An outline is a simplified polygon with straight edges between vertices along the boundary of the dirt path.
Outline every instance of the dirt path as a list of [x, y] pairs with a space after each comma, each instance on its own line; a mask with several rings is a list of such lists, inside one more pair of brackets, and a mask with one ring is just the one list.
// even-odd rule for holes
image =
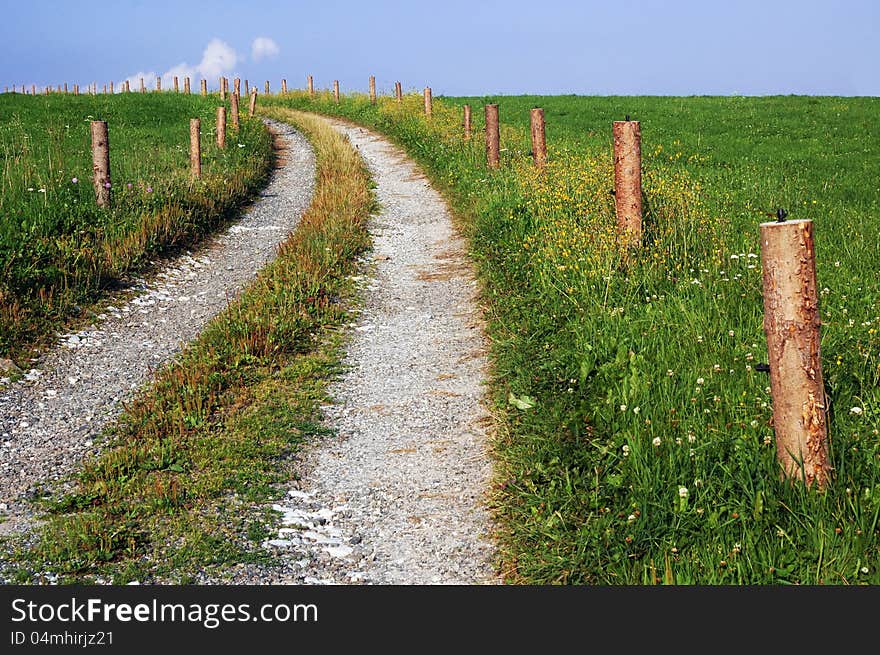
[[335, 128], [349, 137], [371, 169], [382, 211], [372, 219], [373, 248], [360, 280], [364, 304], [347, 347], [344, 375], [329, 389], [335, 403], [325, 408], [329, 424], [338, 434], [303, 451], [301, 478], [275, 508], [283, 514], [280, 533], [263, 544], [283, 558], [282, 570], [241, 567], [226, 582], [245, 584], [499, 584], [492, 565], [494, 553], [486, 496], [491, 473], [487, 442], [488, 414], [481, 404], [486, 361], [475, 283], [466, 255], [464, 241], [454, 232], [445, 203], [414, 164], [387, 141], [363, 129], [333, 122]]
[[134, 300], [108, 309], [90, 328], [63, 337], [57, 349], [20, 381], [0, 391], [0, 536], [21, 532], [32, 522], [33, 512], [26, 498], [43, 493], [47, 486], [59, 483], [75, 470], [84, 457], [97, 451], [93, 440], [120, 411], [120, 403], [150, 378], [152, 371], [180, 351], [275, 254], [277, 245], [286, 238], [310, 203], [314, 186], [315, 164], [312, 149], [304, 137], [285, 124], [272, 123], [280, 141], [279, 167], [261, 196], [227, 232], [201, 246], [196, 253], [172, 260], [151, 284], [144, 283]]

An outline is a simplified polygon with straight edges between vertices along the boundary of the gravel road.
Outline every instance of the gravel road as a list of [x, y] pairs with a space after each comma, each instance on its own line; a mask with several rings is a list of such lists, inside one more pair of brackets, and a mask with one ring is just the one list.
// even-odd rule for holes
[[476, 296], [477, 287], [466, 256], [464, 240], [454, 232], [446, 204], [413, 163], [387, 141], [366, 130], [333, 121], [334, 128], [347, 135], [370, 167], [382, 211], [370, 223], [374, 246], [359, 277], [363, 303], [347, 345], [344, 374], [329, 389], [335, 403], [324, 408], [328, 424], [337, 432], [302, 452], [300, 479], [274, 507], [281, 513], [281, 529], [263, 544], [281, 558], [283, 566], [271, 569], [243, 565], [220, 582], [240, 584], [362, 584], [408, 585], [501, 583], [493, 568], [492, 526], [485, 499], [491, 476], [487, 430], [491, 420], [481, 403], [486, 364], [486, 348]]
[[23, 379], [0, 390], [0, 536], [23, 532], [34, 520], [32, 509], [27, 499], [53, 488], [61, 488], [83, 458], [98, 451], [93, 439], [121, 411], [120, 403], [151, 377], [153, 371], [181, 350], [275, 254], [277, 246], [295, 226], [310, 203], [314, 187], [315, 165], [313, 151], [305, 138], [288, 125], [269, 121], [270, 128], [277, 134], [280, 166], [259, 198], [227, 232], [206, 242], [197, 251], [170, 261], [154, 280], [138, 282], [138, 292], [130, 301], [106, 308], [89, 328], [61, 336], [59, 345], [37, 367], [27, 371]]

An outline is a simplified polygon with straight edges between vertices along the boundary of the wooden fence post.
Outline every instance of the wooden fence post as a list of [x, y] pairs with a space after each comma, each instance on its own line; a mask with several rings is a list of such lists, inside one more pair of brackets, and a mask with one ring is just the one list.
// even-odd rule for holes
[[281, 91], [282, 95], [286, 95], [287, 93], [287, 86], [286, 79], [282, 79], [281, 82]]
[[248, 79], [244, 79], [244, 96], [248, 96], [250, 92]]
[[173, 89], [175, 93], [179, 93], [179, 85], [178, 76], [173, 76]]
[[96, 196], [96, 202], [99, 207], [107, 207], [110, 203], [111, 193], [109, 147], [108, 124], [99, 120], [90, 122], [92, 156], [93, 162], [93, 180]]
[[313, 76], [308, 74], [307, 79], [307, 86], [308, 92], [310, 97], [314, 97], [315, 93], [314, 89]]
[[78, 96], [79, 94], [79, 86], [78, 84], [74, 84], [73, 91], [74, 96]]
[[129, 80], [126, 80], [124, 84], [124, 87], [125, 93], [130, 93], [130, 84]]
[[266, 81], [265, 82], [265, 95], [270, 95], [270, 84], [268, 80]]
[[218, 148], [222, 149], [225, 148], [226, 142], [226, 106], [217, 106], [216, 127], [216, 141]]
[[111, 82], [109, 82], [109, 90], [110, 94], [114, 94], [114, 84], [111, 80]]
[[615, 201], [618, 226], [628, 246], [640, 246], [642, 241], [642, 198], [641, 175], [640, 124], [637, 120], [632, 122], [627, 115], [626, 120], [613, 122]]
[[498, 168], [500, 164], [500, 143], [499, 120], [499, 112], [497, 104], [487, 104], [485, 107], [485, 124], [486, 146], [487, 164], [489, 168]]
[[157, 76], [156, 81], [156, 90], [157, 92], [161, 92], [161, 77], [159, 76]]
[[225, 100], [225, 87], [224, 82], [225, 78], [222, 76], [218, 76], [218, 92], [221, 100]]
[[470, 140], [471, 136], [472, 129], [471, 124], [471, 106], [467, 104], [463, 106], [463, 122], [464, 140]]
[[191, 92], [190, 82], [190, 78], [191, 77], [187, 76], [184, 79], [184, 93], [186, 94], [190, 94]]
[[240, 96], [241, 94], [241, 89], [240, 78], [236, 77], [234, 80], [233, 93]]
[[239, 117], [239, 97], [237, 93], [233, 92], [230, 97], [231, 102], [230, 103], [231, 123], [234, 130], [238, 130], [240, 126]]
[[402, 88], [401, 84], [399, 81], [395, 82], [395, 92], [397, 103], [400, 104], [402, 103]]
[[[65, 81], [64, 86], [64, 92], [65, 94], [68, 93], [68, 85]], [[13, 93], [15, 92], [15, 88], [13, 85]]]
[[201, 95], [203, 96], [207, 96], [207, 80], [203, 78], [202, 77], [200, 85]]
[[201, 176], [201, 158], [200, 135], [200, 118], [194, 118], [190, 120], [190, 152], [191, 174], [193, 179], [199, 179]]
[[426, 87], [424, 90], [424, 109], [426, 117], [430, 118], [432, 114], [432, 92], [430, 87]]
[[257, 90], [254, 86], [250, 93], [249, 112], [249, 117], [253, 117], [255, 113], [256, 104], [257, 96]]
[[820, 324], [812, 220], [795, 220], [786, 222], [767, 222], [760, 225], [761, 255], [763, 278], [764, 329], [768, 349], [773, 416], [777, 455], [783, 478], [800, 480], [810, 487], [814, 482], [821, 491], [829, 481], [831, 474], [826, 416], [827, 403], [822, 376], [820, 349]]
[[334, 80], [333, 87], [333, 95], [335, 103], [339, 104], [340, 98], [339, 88], [339, 84], [338, 80]]
[[369, 78], [369, 88], [370, 104], [376, 104], [376, 87], [375, 76], [371, 75]]
[[531, 136], [533, 156], [533, 161], [536, 168], [543, 169], [545, 165], [547, 155], [546, 151], [545, 128], [544, 112], [542, 108], [532, 108], [530, 114]]
[[35, 84], [32, 84], [31, 89], [31, 95], [36, 95], [36, 88]]
[[144, 78], [140, 77], [140, 91], [141, 93], [145, 93], [146, 91]]

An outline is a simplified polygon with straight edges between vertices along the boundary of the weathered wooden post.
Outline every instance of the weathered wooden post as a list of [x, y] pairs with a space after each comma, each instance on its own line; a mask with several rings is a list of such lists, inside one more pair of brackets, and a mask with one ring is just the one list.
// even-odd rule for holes
[[221, 100], [225, 100], [225, 79], [223, 76], [219, 76], [218, 81], [218, 92]]
[[190, 94], [191, 92], [190, 82], [190, 78], [191, 77], [187, 76], [184, 79], [184, 93], [186, 94]]
[[201, 176], [201, 158], [200, 135], [200, 118], [193, 118], [190, 122], [190, 153], [191, 173], [192, 179], [199, 179]]
[[114, 85], [113, 81], [110, 81], [109, 84], [109, 90], [110, 94], [114, 94]]
[[173, 89], [175, 93], [179, 93], [179, 85], [178, 76], [173, 76]]
[[[65, 81], [64, 86], [64, 92], [65, 94], [68, 93], [68, 85]], [[15, 87], [13, 84], [13, 94], [15, 91]]]
[[307, 86], [308, 92], [310, 97], [314, 97], [315, 93], [313, 80], [313, 76], [308, 74], [307, 79]]
[[240, 78], [236, 77], [234, 80], [233, 93], [240, 96], [241, 94], [241, 87]]
[[249, 110], [248, 113], [249, 117], [253, 117], [255, 113], [256, 104], [257, 96], [257, 88], [252, 88], [250, 94]]
[[424, 109], [426, 117], [430, 118], [432, 114], [432, 92], [430, 87], [426, 87], [424, 90]]
[[130, 93], [130, 85], [129, 80], [126, 80], [124, 84], [124, 89], [126, 94]]
[[144, 78], [141, 77], [140, 80], [140, 91], [141, 93], [145, 93], [146, 91]]
[[202, 77], [200, 84], [200, 86], [201, 96], [206, 97], [207, 95], [207, 80], [203, 78]]
[[282, 95], [286, 95], [287, 93], [287, 86], [286, 79], [282, 79], [281, 82], [281, 91]]
[[470, 140], [471, 136], [472, 129], [471, 122], [471, 106], [467, 103], [463, 108], [463, 120], [464, 140]]
[[36, 88], [35, 84], [32, 84], [31, 89], [31, 95], [36, 95]]
[[532, 108], [530, 114], [531, 138], [532, 143], [533, 161], [536, 168], [543, 169], [545, 165], [547, 156], [546, 152], [545, 129], [544, 112], [542, 108]]
[[809, 488], [814, 482], [821, 491], [830, 480], [832, 469], [829, 463], [829, 442], [826, 420], [827, 401], [824, 390], [820, 350], [820, 323], [812, 220], [796, 220], [784, 222], [784, 213], [777, 222], [761, 223], [760, 228], [764, 315], [763, 325], [767, 343], [774, 430], [776, 439], [777, 458], [782, 469], [782, 478], [802, 480]]
[[[44, 90], [44, 94], [48, 96], [49, 94], [50, 96], [50, 88], [48, 85]], [[105, 87], [105, 91], [106, 93], [106, 89]]]
[[371, 75], [369, 78], [369, 88], [370, 104], [376, 104], [376, 87], [375, 76]]
[[217, 106], [216, 127], [216, 139], [217, 147], [222, 149], [225, 148], [226, 142], [226, 106]]
[[93, 162], [93, 180], [96, 196], [96, 202], [99, 207], [106, 207], [110, 205], [111, 191], [108, 126], [106, 121], [90, 121], [92, 158]]
[[642, 239], [642, 199], [641, 174], [640, 122], [630, 120], [628, 115], [625, 121], [613, 121], [614, 172], [615, 184], [614, 191], [618, 228], [628, 246], [640, 246]]
[[487, 164], [489, 168], [498, 168], [500, 164], [500, 143], [499, 120], [499, 112], [497, 104], [487, 104], [485, 107], [485, 126], [486, 146]]
[[249, 83], [248, 79], [244, 79], [244, 96], [248, 96], [250, 92], [249, 87]]
[[239, 97], [237, 93], [233, 92], [230, 97], [230, 106], [231, 120], [232, 126], [234, 130], [238, 130], [240, 126], [239, 117]]
[[79, 94], [79, 86], [78, 84], [74, 84], [74, 92], [73, 90], [74, 96], [78, 96]]
[[159, 92], [161, 91], [161, 77], [159, 76], [157, 76], [156, 81], [156, 91]]
[[265, 82], [265, 88], [264, 86], [265, 91], [265, 95], [270, 95], [270, 84], [268, 80], [266, 81]]
[[400, 104], [402, 103], [402, 87], [401, 83], [399, 81], [395, 82], [395, 92], [397, 103]]
[[334, 80], [333, 87], [333, 95], [335, 103], [339, 104], [340, 98], [339, 88], [339, 84], [338, 80]]

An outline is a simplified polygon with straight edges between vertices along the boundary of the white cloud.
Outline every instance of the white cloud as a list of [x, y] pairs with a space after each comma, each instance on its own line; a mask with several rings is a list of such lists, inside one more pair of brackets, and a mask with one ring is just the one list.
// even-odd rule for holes
[[[147, 90], [154, 90], [156, 86], [156, 78], [161, 77], [163, 90], [173, 89], [173, 77], [177, 75], [180, 88], [182, 91], [185, 77], [191, 77], [191, 85], [198, 78], [205, 78], [210, 80], [234, 69], [240, 58], [234, 49], [220, 39], [215, 38], [210, 41], [204, 49], [201, 61], [198, 65], [193, 66], [183, 61], [160, 75], [154, 71], [146, 72], [139, 72], [124, 79], [119, 85], [119, 91], [124, 90], [124, 81], [129, 81], [132, 93], [140, 90], [140, 78], [144, 78], [144, 83]], [[194, 92], [196, 86], [191, 86]]]
[[251, 51], [253, 61], [258, 61], [265, 58], [269, 58], [277, 56], [280, 52], [280, 49], [274, 40], [268, 37], [260, 36], [253, 40]]

